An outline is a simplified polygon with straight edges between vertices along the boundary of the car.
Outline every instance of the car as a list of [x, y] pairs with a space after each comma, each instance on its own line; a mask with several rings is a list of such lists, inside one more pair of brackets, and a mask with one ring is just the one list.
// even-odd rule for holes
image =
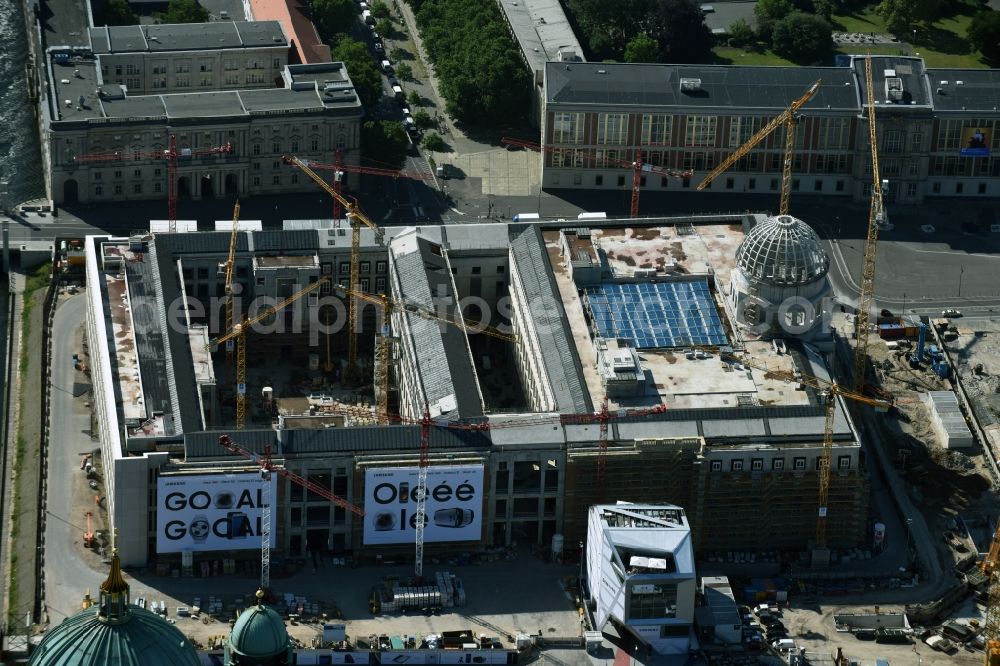
[[390, 88], [397, 87], [399, 86], [399, 82], [396, 78], [396, 77], [391, 75], [387, 77]]
[[942, 318], [957, 318], [962, 316], [962, 313], [958, 310], [953, 308], [949, 308], [942, 311]]
[[382, 43], [377, 40], [373, 45], [373, 49], [377, 54], [382, 55], [385, 53], [384, 47]]
[[406, 120], [405, 119], [411, 116], [411, 113], [409, 108], [405, 106], [404, 105], [401, 109], [402, 114], [404, 117], [404, 121]]
[[388, 59], [384, 59], [380, 61], [380, 66], [384, 74], [392, 74], [392, 67], [391, 63]]

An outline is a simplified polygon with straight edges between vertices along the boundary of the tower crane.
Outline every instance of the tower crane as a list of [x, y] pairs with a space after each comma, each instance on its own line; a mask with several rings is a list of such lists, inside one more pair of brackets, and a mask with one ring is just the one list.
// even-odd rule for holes
[[780, 126], [785, 127], [785, 138], [779, 214], [784, 215], [788, 213], [791, 184], [791, 177], [795, 139], [795, 123], [799, 109], [812, 99], [818, 90], [821, 80], [817, 80], [804, 94], [794, 101], [784, 111], [769, 122], [708, 174], [698, 185], [696, 190], [704, 190], [714, 179], [727, 170]]
[[[296, 156], [283, 156], [282, 161], [287, 164], [296, 166], [312, 179], [346, 209], [351, 225], [352, 235], [349, 288], [355, 292], [360, 292], [360, 232], [362, 223], [374, 231], [376, 242], [381, 246], [384, 242], [384, 233], [377, 225], [362, 213], [356, 200], [349, 199], [331, 186], [304, 161]], [[348, 363], [347, 374], [349, 378], [356, 379], [359, 373], [357, 365], [357, 330], [358, 326], [356, 305], [354, 299], [349, 299], [347, 321], [348, 327]]]
[[[234, 307], [235, 294], [233, 292], [233, 284], [236, 244], [237, 244], [237, 232], [240, 208], [238, 199], [234, 206], [233, 223], [230, 239], [228, 256], [225, 264], [224, 283], [224, 293], [226, 298], [225, 309], [225, 326], [224, 331], [229, 331], [233, 329]], [[227, 362], [231, 366], [233, 358], [234, 344], [233, 339], [226, 342], [226, 350]]]
[[270, 445], [266, 446], [262, 455], [252, 452], [240, 446], [227, 433], [219, 436], [219, 444], [224, 448], [251, 461], [260, 471], [263, 486], [261, 516], [261, 589], [266, 592], [269, 588], [269, 577], [271, 518], [270, 476], [272, 472], [289, 479], [302, 487], [359, 516], [364, 516], [363, 510], [318, 484], [275, 464], [272, 459]]
[[871, 406], [880, 411], [887, 411], [892, 404], [885, 400], [874, 398], [842, 388], [836, 383], [803, 373], [771, 368], [766, 364], [749, 355], [741, 357], [725, 352], [720, 355], [723, 360], [737, 362], [764, 371], [772, 378], [805, 385], [818, 391], [824, 400], [824, 437], [819, 470], [819, 498], [815, 539], [815, 551], [824, 551], [827, 546], [826, 530], [827, 522], [830, 474], [833, 440], [833, 430], [837, 396]]
[[989, 550], [980, 567], [987, 578], [988, 595], [983, 634], [986, 641], [985, 652], [985, 666], [1000, 666], [1000, 524], [999, 522]]
[[[336, 291], [345, 293], [349, 297], [353, 297], [379, 306], [389, 317], [393, 311], [408, 312], [426, 319], [435, 320], [455, 326], [464, 331], [468, 329], [510, 342], [516, 342], [518, 336], [503, 332], [491, 326], [487, 326], [459, 314], [453, 317], [437, 312], [432, 309], [403, 300], [392, 299], [382, 294], [375, 295], [343, 287], [337, 287]], [[376, 355], [379, 359], [378, 370], [375, 380], [376, 410], [378, 418], [382, 421], [388, 420], [388, 369], [390, 357], [389, 351], [390, 339], [384, 330], [378, 337]]]
[[246, 315], [242, 322], [234, 325], [223, 334], [209, 342], [208, 348], [213, 349], [223, 343], [227, 343], [232, 340], [236, 341], [237, 354], [236, 399], [236, 428], [241, 430], [245, 427], [246, 411], [246, 334], [250, 327], [266, 319], [287, 307], [318, 288], [328, 280], [325, 276], [321, 278], [302, 289], [273, 306], [265, 309], [253, 316]]
[[[626, 161], [604, 157], [603, 161], [615, 167], [631, 169], [633, 173], [632, 184], [632, 195], [630, 207], [630, 216], [634, 218], [639, 216], [639, 206], [642, 177], [647, 174], [656, 174], [677, 179], [683, 181], [689, 181], [694, 173], [689, 170], [682, 171], [653, 165], [642, 161], [642, 148], [635, 147], [636, 155], [634, 161]], [[542, 152], [572, 155], [583, 152], [588, 160], [595, 162], [596, 158], [587, 151], [575, 148], [561, 148], [541, 145], [536, 143], [514, 138], [505, 137], [500, 140], [504, 145], [528, 148], [536, 152]]]
[[871, 58], [870, 52], [865, 58], [868, 127], [872, 162], [872, 180], [870, 211], [865, 246], [858, 306], [855, 322], [855, 331], [854, 386], [856, 391], [862, 392], [865, 385], [871, 312], [874, 307], [874, 284], [875, 278], [879, 224], [884, 216], [882, 189], [878, 160], [875, 103]]
[[[420, 172], [344, 164], [341, 153], [338, 149], [335, 154], [335, 162], [331, 164], [310, 160], [301, 160], [313, 170], [334, 170], [333, 189], [339, 193], [342, 192], [342, 173], [354, 173], [390, 177], [395, 179], [403, 178], [426, 181], [432, 179], [432, 175]], [[336, 220], [341, 218], [341, 205], [339, 199], [333, 198], [333, 217]]]
[[[183, 148], [178, 150], [176, 144], [176, 135], [169, 135], [169, 146], [166, 150], [158, 149], [150, 151], [133, 151], [131, 157], [133, 161], [154, 160], [166, 159], [167, 163], [167, 184], [168, 216], [169, 228], [172, 233], [175, 229], [177, 214], [177, 179], [176, 172], [179, 157], [190, 158], [229, 154], [233, 152], [232, 144], [228, 143], [215, 147], [199, 149]], [[79, 155], [72, 158], [72, 162], [81, 164], [90, 163], [123, 162], [129, 159], [128, 154], [121, 151]]]

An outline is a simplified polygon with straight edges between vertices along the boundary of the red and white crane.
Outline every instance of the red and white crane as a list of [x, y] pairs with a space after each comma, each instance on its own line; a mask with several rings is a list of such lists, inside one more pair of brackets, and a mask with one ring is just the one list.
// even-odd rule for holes
[[[635, 147], [635, 160], [625, 161], [604, 156], [601, 161], [612, 167], [631, 169], [633, 173], [630, 212], [632, 218], [638, 217], [641, 186], [643, 176], [647, 174], [656, 174], [677, 179], [683, 181], [689, 181], [693, 175], [691, 170], [682, 171], [653, 165], [642, 161], [642, 148]], [[537, 143], [508, 137], [503, 137], [500, 142], [505, 145], [523, 147], [538, 152], [555, 153], [565, 155], [572, 155], [583, 154], [584, 158], [592, 162], [591, 166], [602, 166], [594, 164], [596, 157], [592, 151], [584, 148], [565, 148], [550, 146], [543, 146]]]
[[359, 516], [364, 516], [364, 511], [360, 508], [334, 494], [328, 489], [286, 469], [276, 465], [272, 462], [270, 446], [266, 446], [263, 453], [258, 454], [241, 447], [227, 433], [219, 437], [219, 444], [230, 452], [246, 458], [259, 468], [263, 485], [261, 532], [261, 589], [266, 592], [269, 588], [270, 539], [271, 531], [271, 515], [270, 476], [272, 472], [289, 479], [307, 490], [323, 497], [334, 504], [352, 512]]
[[84, 164], [134, 161], [167, 160], [167, 181], [168, 219], [170, 231], [174, 231], [177, 215], [177, 165], [179, 157], [190, 158], [229, 154], [233, 152], [232, 143], [227, 143], [220, 146], [199, 149], [185, 148], [177, 149], [175, 135], [170, 135], [168, 149], [156, 149], [149, 151], [135, 150], [130, 154], [120, 151], [77, 155], [72, 158], [74, 163]]

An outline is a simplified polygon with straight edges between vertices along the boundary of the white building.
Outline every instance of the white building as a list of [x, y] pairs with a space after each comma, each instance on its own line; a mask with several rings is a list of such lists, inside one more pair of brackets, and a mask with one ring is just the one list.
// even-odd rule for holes
[[690, 529], [683, 509], [672, 505], [638, 505], [622, 503], [617, 505], [600, 505], [591, 507], [588, 520], [585, 576], [594, 626], [603, 629], [609, 621], [626, 628], [640, 641], [661, 654], [686, 655], [690, 649], [696, 586], [693, 549]]
[[958, 399], [955, 393], [951, 391], [931, 391], [924, 394], [923, 398], [930, 412], [932, 426], [942, 447], [948, 449], [970, 448], [974, 446], [974, 439], [959, 405]]

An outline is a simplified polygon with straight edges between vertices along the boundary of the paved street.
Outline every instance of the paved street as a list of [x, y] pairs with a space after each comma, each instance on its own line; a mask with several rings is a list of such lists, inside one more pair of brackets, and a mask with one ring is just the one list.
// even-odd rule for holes
[[56, 623], [80, 609], [82, 595], [88, 587], [94, 595], [107, 572], [92, 568], [81, 558], [78, 545], [86, 522], [85, 513], [91, 507], [81, 507], [75, 502], [74, 489], [83, 473], [80, 469], [81, 455], [92, 451], [96, 445], [90, 438], [90, 412], [85, 405], [89, 399], [89, 384], [79, 384], [83, 376], [75, 370], [72, 355], [80, 351], [79, 342], [86, 311], [86, 294], [78, 294], [62, 302], [56, 311], [52, 334], [52, 375], [50, 441], [48, 456], [45, 539], [45, 601], [50, 620]]

